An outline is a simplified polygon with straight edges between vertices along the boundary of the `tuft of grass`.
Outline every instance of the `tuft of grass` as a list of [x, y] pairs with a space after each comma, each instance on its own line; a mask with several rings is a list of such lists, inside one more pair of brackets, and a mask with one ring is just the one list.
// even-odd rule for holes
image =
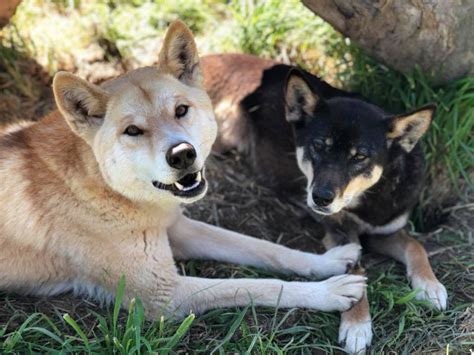
[[19, 43], [19, 45], [10, 44], [9, 46], [0, 45], [0, 68], [3, 73], [0, 72], [0, 81], [5, 84], [1, 85], [9, 91], [31, 99], [37, 98], [40, 94], [40, 90], [34, 81], [32, 81], [29, 77], [25, 76], [21, 67], [22, 61], [25, 61], [27, 57], [24, 43]]
[[[123, 58], [134, 58], [138, 56], [136, 49], [143, 47], [143, 43], [160, 42], [169, 24], [176, 19], [182, 19], [198, 37], [208, 25], [211, 18], [217, 16], [215, 8], [210, 2], [204, 2], [196, 0], [183, 0], [169, 1], [161, 0], [152, 2], [148, 1], [140, 1], [126, 2], [114, 0], [108, 2], [107, 6], [101, 5], [101, 24], [98, 28], [98, 36], [114, 44]], [[98, 5], [94, 3], [86, 3], [83, 7], [83, 13], [90, 15], [98, 12]]]
[[162, 318], [155, 323], [145, 322], [144, 308], [139, 299], [132, 299], [128, 307], [128, 312], [121, 311], [125, 286], [125, 278], [122, 277], [117, 288], [116, 297], [112, 312], [105, 316], [92, 311], [94, 318], [93, 327], [86, 327], [67, 313], [62, 315], [62, 319], [53, 319], [42, 313], [34, 313], [27, 317], [16, 329], [9, 331], [9, 322], [0, 329], [0, 353], [30, 353], [34, 352], [43, 353], [90, 353], [131, 354], [153, 353], [168, 354], [174, 351], [182, 338], [188, 331], [196, 317], [192, 313], [178, 324]]
[[330, 74], [333, 67], [332, 60], [325, 49], [332, 41], [342, 38], [330, 26], [303, 6], [299, 0], [282, 1], [276, 0], [244, 1], [234, 0], [229, 4], [234, 19], [232, 36], [230, 39], [235, 47], [241, 52], [252, 54], [289, 63], [294, 63], [306, 68], [318, 71], [319, 75]]

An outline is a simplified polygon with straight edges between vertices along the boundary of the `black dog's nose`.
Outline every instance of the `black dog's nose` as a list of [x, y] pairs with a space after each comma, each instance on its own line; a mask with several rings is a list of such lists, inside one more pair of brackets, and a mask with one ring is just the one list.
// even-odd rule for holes
[[335, 197], [335, 194], [331, 189], [327, 188], [314, 188], [312, 193], [312, 197], [315, 204], [321, 207], [323, 207], [327, 206], [332, 203]]
[[166, 156], [167, 161], [170, 166], [176, 169], [183, 170], [191, 166], [194, 162], [196, 158], [196, 152], [193, 146], [186, 142], [182, 142], [177, 145], [172, 147], [167, 151]]

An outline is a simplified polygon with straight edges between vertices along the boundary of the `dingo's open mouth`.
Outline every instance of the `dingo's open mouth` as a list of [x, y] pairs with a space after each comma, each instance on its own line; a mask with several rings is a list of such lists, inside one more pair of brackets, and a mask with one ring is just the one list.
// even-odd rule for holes
[[172, 192], [175, 196], [186, 197], [194, 197], [202, 193], [206, 185], [206, 181], [204, 177], [204, 173], [203, 169], [197, 172], [187, 174], [172, 184], [164, 184], [157, 181], [153, 181], [153, 184], [156, 188], [166, 190]]

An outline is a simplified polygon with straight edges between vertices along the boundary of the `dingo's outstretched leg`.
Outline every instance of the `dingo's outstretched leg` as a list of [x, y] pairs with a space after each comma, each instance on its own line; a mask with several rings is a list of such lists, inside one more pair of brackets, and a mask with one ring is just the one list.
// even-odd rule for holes
[[301, 307], [325, 311], [343, 311], [348, 309], [359, 300], [365, 289], [365, 277], [354, 275], [340, 275], [321, 282], [289, 282], [273, 279], [207, 279], [191, 277], [180, 277], [172, 295], [173, 305], [177, 316], [183, 316], [191, 312], [200, 313], [209, 309], [225, 307], [243, 306], [252, 303], [258, 306], [279, 306], [285, 308]]
[[[287, 282], [275, 279], [208, 279], [180, 276], [175, 267], [168, 237], [163, 231], [150, 229], [146, 231], [132, 231], [128, 234], [115, 238], [112, 244], [109, 240], [84, 237], [75, 239], [76, 243], [67, 251], [70, 255], [67, 261], [68, 275], [79, 275], [68, 279], [64, 275], [49, 285], [64, 285], [64, 290], [71, 289], [97, 297], [106, 296], [111, 300], [121, 275], [126, 277], [126, 286], [123, 304], [126, 308], [132, 298], [139, 297], [143, 303], [148, 317], [154, 318], [162, 314], [182, 316], [190, 311], [201, 312], [214, 308], [239, 306], [251, 304], [266, 306], [276, 306], [281, 293], [280, 307], [302, 307], [326, 311], [345, 310], [351, 307], [363, 294], [365, 287], [365, 277], [350, 275], [337, 276], [321, 282]], [[30, 280], [29, 284], [38, 284], [41, 280]], [[61, 270], [51, 270], [52, 275]]]
[[356, 244], [351, 244], [335, 248], [321, 255], [298, 251], [277, 244], [247, 236], [193, 220], [182, 216], [169, 230], [170, 243], [175, 257], [183, 259], [210, 259], [238, 264], [252, 265], [252, 266], [275, 270], [280, 272], [298, 274], [304, 276], [314, 276], [322, 278], [345, 273], [349, 265], [354, 265], [359, 256], [360, 246]]

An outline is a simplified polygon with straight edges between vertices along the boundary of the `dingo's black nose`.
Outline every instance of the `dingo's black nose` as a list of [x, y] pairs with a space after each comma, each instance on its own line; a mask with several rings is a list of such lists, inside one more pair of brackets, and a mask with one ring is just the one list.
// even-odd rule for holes
[[176, 169], [182, 170], [187, 168], [191, 166], [194, 162], [196, 158], [196, 152], [193, 146], [186, 142], [182, 142], [177, 145], [172, 147], [167, 151], [166, 156], [167, 161], [170, 166]]
[[314, 188], [312, 193], [312, 197], [315, 204], [321, 207], [323, 207], [327, 206], [332, 203], [335, 197], [335, 193], [331, 190], [327, 188]]

